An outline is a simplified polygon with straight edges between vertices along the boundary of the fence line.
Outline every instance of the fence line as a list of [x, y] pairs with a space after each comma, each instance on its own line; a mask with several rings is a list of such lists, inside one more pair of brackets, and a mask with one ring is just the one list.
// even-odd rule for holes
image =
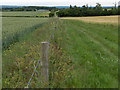
[[[54, 30], [55, 31], [53, 31], [48, 40], [48, 42], [41, 42], [41, 47], [42, 45], [41, 50], [41, 54], [42, 52], [41, 57], [42, 60], [39, 59], [35, 68], [32, 74], [30, 79], [29, 80], [28, 85], [27, 83], [27, 87], [24, 88], [29, 88], [29, 85], [31, 81], [38, 66], [41, 60], [41, 69], [42, 67], [41, 72], [41, 76], [44, 78], [40, 81], [43, 82], [41, 84], [46, 87], [50, 86], [49, 85], [48, 78], [48, 53], [49, 43], [52, 37], [53, 40], [54, 38], [54, 33], [53, 32], [56, 32], [57, 28], [55, 23]], [[57, 22], [56, 21], [56, 23], [57, 23]]]

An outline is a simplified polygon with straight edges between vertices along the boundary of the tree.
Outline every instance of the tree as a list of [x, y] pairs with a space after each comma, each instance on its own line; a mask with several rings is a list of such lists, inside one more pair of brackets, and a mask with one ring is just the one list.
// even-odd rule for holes
[[108, 15], [108, 10], [105, 8], [102, 14], [102, 15], [106, 15], [104, 16]]
[[95, 10], [96, 14], [94, 15], [102, 15], [103, 10], [101, 4], [97, 3], [96, 2]]
[[74, 9], [77, 9], [77, 6], [75, 4]]
[[72, 9], [72, 6], [70, 4], [70, 9]]
[[50, 12], [52, 13], [49, 13], [49, 17], [53, 17], [54, 16], [54, 12]]
[[55, 12], [53, 8], [51, 11], [51, 13], [49, 13], [49, 17], [53, 17]]
[[118, 7], [118, 15], [120, 15], [120, 4]]

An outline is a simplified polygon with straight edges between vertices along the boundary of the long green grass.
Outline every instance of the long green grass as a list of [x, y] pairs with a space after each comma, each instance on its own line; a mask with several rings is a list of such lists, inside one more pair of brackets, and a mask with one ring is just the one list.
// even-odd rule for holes
[[[46, 24], [36, 29], [32, 32], [22, 38], [23, 40], [18, 42], [13, 45], [10, 45], [9, 49], [4, 51], [3, 54], [3, 87], [16, 87], [14, 88], [21, 87], [26, 87], [27, 84], [33, 71], [37, 61], [39, 60], [40, 56], [40, 42], [44, 41], [48, 41], [50, 36], [53, 32], [54, 34], [54, 39], [52, 38], [50, 39], [49, 44], [50, 48], [49, 49], [49, 78], [50, 88], [118, 88], [118, 53], [117, 55], [118, 49], [118, 31], [117, 26], [109, 25], [98, 24], [86, 23], [81, 21], [73, 20], [58, 20], [56, 23], [56, 20], [50, 19]], [[33, 78], [29, 87], [42, 87], [40, 81], [41, 81], [40, 72], [40, 67], [39, 67]], [[54, 27], [56, 24], [56, 32], [54, 28]], [[4, 68], [7, 66], [9, 68]]]
[[82, 22], [83, 21], [69, 20], [64, 20], [65, 25], [66, 29], [65, 28], [66, 32], [65, 34], [70, 38], [64, 43], [63, 50], [64, 48], [71, 57], [74, 63], [75, 67], [73, 71], [74, 72], [74, 76], [73, 77], [70, 81], [71, 81], [73, 86], [75, 87], [92, 88], [92, 87], [97, 88], [117, 88], [118, 86], [118, 28], [117, 26], [109, 25], [94, 24]]
[[[53, 20], [49, 20], [48, 22], [39, 28], [25, 36], [24, 35], [24, 40], [22, 40], [14, 44], [15, 45], [10, 45], [9, 49], [3, 51], [3, 87], [14, 88], [22, 87], [22, 88], [26, 87], [29, 80], [34, 69], [36, 64], [40, 57], [40, 42], [49, 40], [50, 35], [52, 35], [54, 27]], [[71, 74], [70, 73], [71, 68], [69, 67], [73, 66], [71, 64], [71, 60], [70, 58], [66, 56], [66, 52], [61, 49], [56, 45], [54, 47], [54, 42], [51, 37], [50, 41], [49, 58], [49, 73], [50, 79], [49, 84], [50, 82], [50, 87], [59, 87], [64, 85], [62, 84], [66, 85], [64, 80], [70, 78]], [[40, 80], [41, 82], [40, 75], [40, 65], [37, 69], [37, 71], [34, 76], [29, 86], [30, 87], [41, 87]], [[6, 66], [10, 68], [5, 68]], [[70, 65], [67, 65], [68, 64]]]
[[10, 44], [14, 44], [12, 43], [19, 41], [20, 37], [21, 39], [24, 34], [28, 35], [27, 34], [28, 32], [32, 32], [33, 30], [41, 25], [47, 21], [49, 19], [39, 18], [25, 18], [11, 17], [3, 17], [2, 20], [2, 27], [3, 25], [2, 32], [2, 37], [3, 43], [2, 41], [3, 47], [2, 45], [3, 49], [4, 49], [8, 48]]

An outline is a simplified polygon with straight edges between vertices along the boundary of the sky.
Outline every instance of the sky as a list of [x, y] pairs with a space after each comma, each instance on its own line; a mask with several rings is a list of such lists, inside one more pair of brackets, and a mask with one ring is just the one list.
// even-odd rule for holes
[[98, 3], [99, 3], [103, 6], [114, 6], [115, 3], [115, 1], [118, 6], [118, 3], [120, 0], [0, 0], [0, 5], [13, 5], [28, 6], [66, 6], [73, 5], [71, 6], [77, 5], [78, 6], [82, 6], [86, 4], [88, 4], [90, 6], [95, 6], [97, 2]]

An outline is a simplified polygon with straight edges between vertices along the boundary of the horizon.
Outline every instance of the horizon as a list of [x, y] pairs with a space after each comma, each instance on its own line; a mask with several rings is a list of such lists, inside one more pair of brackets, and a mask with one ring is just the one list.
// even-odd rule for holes
[[[43, 7], [41, 6], [46, 7], [60, 7], [58, 6], [65, 7], [69, 7], [71, 5], [65, 5], [67, 6], [63, 5], [54, 5], [56, 6], [52, 5], [54, 6], [50, 5], [1, 5], [0, 6], [15, 6], [19, 7], [20, 6], [20, 7], [29, 6], [36, 6], [40, 7], [38, 6]], [[114, 7], [112, 6], [101, 6], [104, 7]], [[76, 4], [77, 7], [81, 7], [83, 6], [78, 6]], [[96, 6], [91, 6], [94, 7]], [[90, 7], [89, 5], [88, 7]], [[72, 4], [72, 6], [73, 6], [73, 5]], [[117, 4], [117, 6], [118, 6], [118, 5]], [[75, 5], [74, 5], [74, 6], [75, 6]]]
[[52, 0], [44, 0], [46, 1], [38, 0], [28, 0], [30, 1], [26, 0], [22, 1], [18, 0], [1, 0], [0, 3], [0, 5], [4, 5], [17, 6], [71, 6], [69, 5], [76, 6], [74, 5], [78, 6], [82, 6], [88, 4], [88, 5], [93, 7], [97, 4], [95, 3], [99, 3], [103, 6], [115, 6], [115, 2], [118, 7], [118, 5], [119, 1], [117, 0], [108, 0], [110, 1], [101, 0], [97, 1], [99, 0], [90, 0], [92, 1], [88, 0], [80, 0], [82, 1], [76, 0], [62, 0], [58, 1], [54, 0], [50, 1]]

